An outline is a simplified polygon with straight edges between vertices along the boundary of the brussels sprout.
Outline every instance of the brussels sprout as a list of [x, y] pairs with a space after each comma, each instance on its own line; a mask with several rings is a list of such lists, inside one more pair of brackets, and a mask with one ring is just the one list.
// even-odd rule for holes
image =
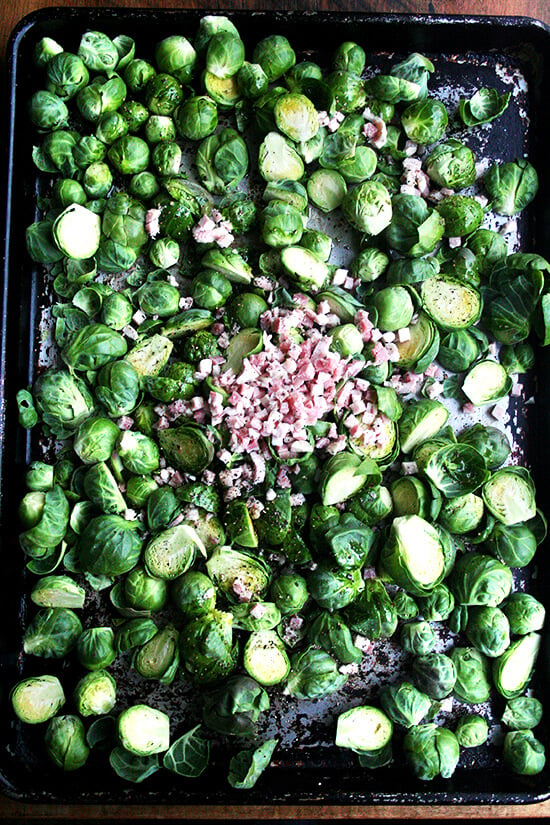
[[98, 118], [95, 135], [104, 143], [110, 145], [119, 139], [127, 135], [129, 127], [127, 120], [119, 111], [113, 112], [103, 112]]
[[337, 663], [329, 654], [324, 651], [311, 647], [291, 658], [291, 669], [288, 676], [285, 693], [299, 699], [312, 699], [329, 695], [343, 687], [347, 680], [347, 675], [339, 672]]
[[259, 64], [266, 74], [270, 82], [276, 80], [293, 67], [296, 61], [296, 55], [287, 38], [281, 35], [271, 35], [258, 42], [253, 52], [253, 62]]
[[382, 582], [378, 579], [368, 579], [354, 601], [344, 612], [345, 618], [351, 629], [370, 639], [387, 638], [391, 637], [397, 628], [397, 614], [393, 603]]
[[155, 376], [161, 373], [168, 361], [173, 349], [173, 343], [166, 337], [162, 335], [156, 334], [150, 337], [138, 342], [127, 355], [125, 361], [131, 365], [138, 374], [139, 377], [150, 376]]
[[419, 615], [419, 608], [414, 598], [404, 591], [400, 590], [394, 595], [393, 602], [398, 618], [407, 621], [413, 619]]
[[313, 204], [326, 213], [332, 212], [341, 205], [344, 198], [347, 192], [347, 187], [345, 179], [338, 171], [331, 169], [318, 169], [311, 174], [308, 180], [307, 187], [308, 194]]
[[231, 612], [233, 616], [233, 627], [238, 630], [256, 631], [276, 629], [281, 623], [282, 616], [281, 612], [274, 602], [244, 602], [237, 605], [231, 606]]
[[323, 550], [341, 567], [346, 569], [362, 567], [372, 560], [375, 536], [374, 531], [350, 514], [344, 514], [338, 521], [338, 523], [323, 530]]
[[76, 685], [73, 696], [78, 713], [82, 716], [100, 715], [107, 714], [112, 710], [116, 702], [116, 681], [106, 670], [98, 670], [87, 674]]
[[537, 740], [531, 730], [510, 731], [505, 735], [503, 751], [503, 759], [505, 766], [516, 774], [529, 776], [538, 774], [543, 770], [546, 761], [544, 744]]
[[386, 227], [385, 235], [388, 245], [399, 252], [412, 257], [422, 256], [434, 249], [444, 234], [444, 221], [437, 211], [429, 208], [423, 199], [413, 195], [398, 193], [391, 200], [392, 208], [391, 223]]
[[305, 578], [295, 573], [283, 573], [272, 581], [270, 589], [271, 598], [279, 609], [282, 615], [297, 614], [302, 608], [308, 599], [309, 595]]
[[[212, 450], [203, 437], [202, 440], [196, 438], [197, 429], [191, 437], [190, 428], [178, 427], [173, 437], [164, 435], [166, 431], [162, 431], [160, 438], [163, 443], [164, 450], [169, 449], [174, 454], [180, 454], [176, 460], [184, 470], [189, 465], [189, 472], [201, 472], [196, 467], [195, 461], [201, 456], [201, 460], [209, 464], [212, 459], [211, 455]], [[182, 346], [182, 355], [187, 361], [198, 364], [201, 360], [214, 357], [219, 354], [217, 339], [209, 330], [201, 329], [185, 339]], [[192, 453], [184, 460], [178, 444], [183, 440], [187, 442], [186, 447]], [[190, 466], [192, 460], [194, 469]], [[199, 313], [202, 310], [194, 310]], [[169, 442], [172, 446], [168, 447]]]
[[157, 195], [160, 190], [159, 184], [154, 174], [149, 171], [142, 171], [132, 176], [128, 184], [128, 191], [132, 196], [145, 201], [149, 200]]
[[204, 547], [194, 528], [188, 524], [182, 523], [165, 529], [149, 540], [145, 548], [143, 558], [147, 572], [154, 577], [165, 580], [171, 580], [177, 578], [190, 568], [197, 552], [205, 554]]
[[455, 731], [459, 745], [464, 748], [477, 747], [484, 744], [487, 740], [488, 736], [488, 724], [484, 717], [478, 714], [465, 714], [459, 718]]
[[217, 107], [213, 100], [209, 97], [205, 96], [192, 96], [185, 101], [174, 113], [174, 117], [177, 130], [180, 135], [191, 140], [202, 140], [213, 133], [216, 129], [218, 124], [218, 114]]
[[144, 704], [136, 704], [127, 708], [120, 713], [117, 722], [117, 732], [120, 743], [128, 751], [139, 756], [147, 756], [168, 750], [170, 736], [169, 725], [170, 721], [168, 715], [161, 711]]
[[69, 111], [67, 106], [61, 98], [51, 92], [45, 90], [41, 90], [34, 93], [29, 102], [29, 112], [30, 118], [33, 124], [38, 130], [46, 132], [67, 126]]
[[73, 98], [81, 88], [89, 82], [89, 71], [81, 58], [77, 55], [66, 52], [60, 52], [51, 56], [46, 65], [46, 89], [50, 92], [55, 94], [64, 101]]
[[33, 54], [33, 60], [35, 65], [40, 68], [44, 68], [54, 55], [61, 53], [64, 49], [53, 38], [47, 37], [42, 37], [36, 44]]
[[464, 189], [475, 181], [476, 173], [475, 166], [476, 160], [473, 151], [460, 141], [454, 138], [449, 139], [437, 145], [430, 153], [425, 164], [425, 169], [429, 177], [440, 186], [456, 190]]
[[353, 708], [340, 714], [337, 719], [335, 742], [336, 746], [350, 749], [356, 753], [360, 754], [362, 766], [374, 768], [382, 766], [388, 763], [392, 757], [391, 742], [393, 731], [393, 724], [391, 720], [384, 712], [377, 708], [369, 705], [361, 705]]
[[542, 629], [545, 621], [545, 608], [543, 604], [531, 594], [523, 592], [517, 592], [511, 594], [508, 598], [502, 605], [502, 610], [509, 622], [510, 632], [514, 635], [525, 635]]
[[202, 572], [195, 570], [189, 570], [173, 581], [170, 591], [171, 599], [179, 610], [189, 619], [210, 613], [215, 608], [216, 600], [216, 589], [211, 579]]
[[400, 640], [401, 646], [406, 652], [421, 655], [425, 655], [434, 651], [437, 639], [435, 632], [428, 621], [418, 620], [406, 623], [401, 627]]
[[[168, 459], [173, 465], [187, 472], [198, 474], [208, 467], [214, 457], [214, 446], [199, 429], [191, 425], [181, 425], [181, 426], [159, 431], [159, 442], [161, 447]], [[201, 354], [201, 358], [210, 356]], [[183, 354], [192, 354], [187, 351]]]
[[465, 630], [466, 637], [474, 647], [490, 658], [498, 657], [506, 650], [510, 643], [510, 625], [505, 613], [497, 607], [485, 606], [471, 607], [468, 613], [468, 618]]
[[45, 734], [46, 753], [56, 766], [66, 771], [72, 771], [81, 768], [87, 761], [90, 751], [86, 741], [85, 727], [80, 718], [74, 715], [55, 716], [50, 722]]
[[88, 628], [81, 633], [77, 641], [76, 647], [76, 651], [79, 662], [87, 669], [91, 671], [101, 670], [112, 665], [116, 658], [115, 641], [115, 635], [112, 627], [102, 626]]
[[241, 596], [248, 596], [250, 600], [261, 601], [266, 593], [270, 583], [271, 571], [263, 559], [250, 552], [242, 550], [236, 550], [229, 547], [222, 547], [215, 550], [206, 563], [207, 571], [214, 584], [220, 588], [231, 601], [239, 601]]
[[63, 575], [48, 575], [40, 578], [34, 586], [31, 592], [31, 599], [36, 606], [55, 608], [55, 607], [82, 608], [85, 602], [85, 590], [70, 577]]
[[414, 515], [397, 517], [393, 520], [388, 537], [381, 550], [380, 563], [382, 567], [395, 583], [414, 595], [424, 595], [440, 583], [445, 573], [445, 557], [440, 535], [434, 527], [421, 517]]
[[341, 452], [328, 459], [322, 467], [320, 487], [323, 505], [332, 505], [344, 501], [358, 493], [367, 483], [378, 482], [381, 477], [380, 470], [372, 459], [368, 458], [363, 459], [349, 452]]
[[127, 604], [137, 610], [149, 610], [154, 611], [162, 609], [166, 603], [168, 594], [168, 589], [165, 581], [149, 575], [145, 569], [141, 567], [135, 567], [127, 576], [124, 581], [124, 596]]
[[464, 647], [455, 647], [448, 653], [455, 666], [457, 676], [453, 691], [456, 696], [463, 701], [475, 704], [487, 701], [491, 690], [490, 667], [488, 660], [483, 653], [474, 648]]
[[270, 131], [265, 137], [259, 149], [258, 169], [265, 181], [291, 180], [296, 181], [303, 177], [305, 166], [300, 156], [288, 140], [277, 132]]
[[308, 641], [321, 647], [344, 664], [357, 663], [361, 661], [362, 653], [353, 643], [350, 630], [339, 614], [321, 610], [316, 614], [308, 625], [307, 632]]
[[335, 51], [332, 57], [332, 65], [335, 70], [340, 70], [347, 71], [358, 76], [361, 76], [365, 67], [366, 57], [364, 49], [356, 43], [351, 41], [345, 41], [340, 44]]
[[169, 74], [174, 76], [180, 83], [185, 84], [189, 82], [193, 74], [197, 56], [195, 49], [186, 37], [179, 35], [172, 35], [161, 40], [155, 47], [155, 61], [160, 72]]
[[445, 654], [432, 652], [428, 654], [416, 656], [412, 661], [411, 672], [413, 680], [417, 687], [433, 699], [440, 700], [449, 695], [454, 689], [457, 677], [457, 673], [453, 660]]
[[362, 491], [352, 499], [348, 506], [353, 515], [368, 525], [375, 525], [391, 514], [393, 507], [391, 495], [387, 487], [379, 485], [373, 489]]
[[233, 636], [232, 622], [234, 617], [229, 613], [215, 610], [207, 614], [194, 618], [186, 624], [180, 634], [179, 647], [182, 663], [192, 682], [198, 685], [210, 684], [218, 681], [234, 672], [237, 665], [237, 646]]
[[19, 506], [18, 515], [24, 529], [19, 535], [19, 542], [24, 551], [33, 558], [44, 554], [44, 548], [54, 548], [62, 541], [69, 521], [69, 503], [62, 488], [58, 485], [54, 485], [51, 490], [29, 492], [23, 498]]
[[445, 223], [444, 230], [444, 236], [448, 238], [469, 235], [479, 227], [483, 219], [484, 214], [483, 209], [479, 203], [474, 197], [463, 195], [449, 195], [438, 204], [437, 210], [443, 218]]
[[124, 66], [122, 76], [128, 88], [132, 93], [137, 94], [144, 91], [148, 83], [156, 75], [156, 70], [152, 64], [140, 58], [133, 58]]
[[494, 164], [487, 172], [484, 179], [485, 187], [491, 200], [491, 206], [497, 213], [508, 216], [514, 215], [522, 211], [534, 198], [538, 190], [538, 174], [530, 162], [524, 159], [519, 159], [508, 163]]
[[204, 270], [197, 275], [191, 283], [190, 292], [197, 306], [208, 310], [216, 309], [224, 305], [232, 292], [232, 286], [230, 281], [223, 275], [214, 271]]
[[157, 627], [152, 619], [143, 617], [137, 617], [127, 621], [117, 630], [115, 638], [115, 646], [117, 652], [123, 652], [142, 645], [154, 636], [157, 631]]
[[44, 675], [30, 677], [17, 682], [11, 690], [10, 697], [13, 710], [21, 721], [27, 724], [38, 724], [47, 721], [56, 715], [58, 711], [65, 703], [65, 695], [60, 681], [56, 676]]
[[543, 713], [543, 707], [541, 702], [534, 697], [528, 696], [518, 696], [507, 701], [502, 716], [502, 723], [512, 730], [528, 730], [534, 728], [540, 723]]
[[118, 172], [122, 174], [131, 174], [133, 175], [146, 170], [149, 164], [150, 156], [150, 152], [149, 147], [145, 140], [135, 135], [125, 135], [116, 139], [109, 148], [107, 153], [109, 161]]
[[512, 574], [510, 568], [490, 556], [475, 552], [471, 552], [462, 556], [457, 562], [449, 579], [449, 586], [459, 604], [497, 606], [511, 593], [513, 582]]
[[530, 563], [534, 556], [537, 548], [537, 540], [533, 532], [525, 524], [517, 524], [507, 525], [500, 523], [496, 523], [485, 541], [485, 545], [489, 552], [506, 565], [519, 568], [524, 567]]
[[[38, 407], [42, 414], [43, 421], [55, 432], [61, 436], [65, 429], [70, 430], [77, 427], [91, 412], [91, 397], [85, 385], [67, 372], [60, 370], [58, 371], [48, 371], [38, 378], [34, 388], [35, 399]], [[72, 337], [78, 336], [78, 331]]]
[[240, 93], [244, 98], [253, 99], [257, 98], [266, 92], [269, 84], [268, 76], [260, 64], [245, 61], [238, 71], [236, 76], [238, 89]]
[[114, 360], [103, 367], [99, 370], [94, 391], [99, 402], [104, 405], [108, 413], [114, 418], [126, 415], [132, 412], [137, 404], [140, 392], [138, 373], [131, 363], [125, 360]]
[[418, 144], [423, 145], [435, 143], [443, 136], [448, 124], [448, 114], [444, 105], [439, 100], [429, 98], [413, 102], [404, 109], [401, 115], [401, 122], [408, 138]]
[[365, 85], [360, 77], [351, 72], [339, 69], [332, 72], [328, 75], [326, 81], [333, 98], [336, 110], [345, 113], [351, 113], [364, 106], [366, 101]]
[[392, 200], [390, 194], [384, 185], [376, 181], [364, 181], [348, 191], [342, 202], [342, 207], [345, 217], [354, 228], [370, 235], [378, 235], [392, 222]]
[[501, 430], [495, 427], [488, 425], [483, 425], [478, 423], [471, 426], [458, 435], [458, 442], [469, 444], [479, 451], [483, 457], [488, 468], [494, 470], [504, 463], [510, 454], [511, 447], [507, 435]]
[[110, 458], [120, 432], [118, 426], [109, 419], [98, 416], [94, 416], [85, 420], [78, 429], [74, 437], [73, 447], [77, 455], [84, 463], [89, 464], [106, 461]]
[[174, 679], [179, 663], [178, 632], [172, 625], [168, 624], [149, 639], [135, 652], [132, 661], [132, 666], [144, 679], [155, 679], [164, 684], [170, 684]]
[[445, 583], [440, 583], [433, 588], [429, 593], [418, 598], [418, 606], [421, 613], [427, 621], [444, 621], [448, 619], [454, 608], [455, 602], [453, 595]]
[[134, 506], [141, 507], [146, 504], [148, 498], [154, 490], [158, 489], [157, 483], [153, 478], [145, 476], [131, 476], [127, 483], [126, 492], [126, 496], [129, 502]]
[[495, 686], [499, 693], [507, 699], [515, 698], [521, 694], [531, 679], [540, 648], [541, 638], [538, 633], [529, 633], [509, 645], [502, 655], [494, 660], [492, 672]]
[[343, 568], [333, 568], [325, 564], [321, 564], [309, 574], [307, 581], [310, 594], [320, 607], [330, 610], [338, 610], [352, 603], [364, 588], [364, 582], [358, 568], [348, 570]]
[[249, 736], [254, 734], [256, 730], [256, 725], [261, 713], [270, 708], [270, 702], [267, 692], [252, 678], [242, 675], [235, 675], [226, 680], [224, 684], [207, 693], [204, 698], [203, 715], [204, 724], [211, 729], [221, 733], [237, 736]]
[[491, 477], [483, 486], [482, 493], [485, 504], [490, 511], [499, 521], [508, 526], [527, 521], [535, 516], [536, 510], [534, 495], [534, 485], [528, 472], [524, 468], [506, 467], [493, 473]]
[[34, 617], [26, 629], [23, 638], [23, 648], [25, 653], [38, 656], [61, 659], [69, 653], [75, 646], [82, 629], [82, 625], [76, 613], [71, 608], [55, 607], [39, 611]]
[[126, 430], [120, 434], [116, 448], [117, 453], [126, 469], [135, 474], [147, 474], [155, 471], [159, 465], [159, 450], [157, 444], [150, 438], [142, 433], [136, 431]]
[[208, 136], [199, 144], [195, 158], [195, 163], [200, 179], [208, 191], [219, 194], [235, 188], [247, 173], [249, 164], [248, 150], [243, 139], [234, 129], [227, 127], [216, 134]]
[[169, 317], [176, 314], [179, 308], [179, 302], [180, 294], [178, 288], [163, 280], [151, 280], [139, 288], [136, 293], [140, 309], [148, 315], [157, 316], [161, 318]]
[[483, 499], [473, 493], [467, 493], [448, 500], [443, 506], [439, 516], [440, 523], [451, 533], [462, 534], [470, 532], [478, 527], [483, 517], [484, 511]]
[[137, 522], [128, 521], [116, 514], [109, 514], [95, 517], [90, 521], [81, 534], [78, 547], [79, 551], [79, 561], [82, 569], [96, 575], [116, 576], [129, 571], [135, 566], [139, 559], [142, 545], [142, 541], [138, 532], [139, 526]]
[[226, 309], [231, 321], [243, 328], [259, 327], [261, 315], [269, 309], [268, 305], [264, 298], [254, 293], [245, 292], [233, 297], [229, 299]]
[[383, 709], [394, 724], [407, 728], [412, 728], [420, 724], [432, 709], [432, 700], [409, 682], [404, 681], [396, 684], [387, 684], [382, 687], [380, 693], [380, 701]]
[[208, 72], [221, 79], [230, 78], [237, 74], [244, 62], [245, 56], [245, 48], [243, 43], [238, 34], [231, 31], [224, 31], [222, 30], [214, 34], [210, 39], [206, 49], [205, 64]]
[[68, 206], [56, 217], [52, 227], [52, 235], [55, 243], [62, 252], [69, 257], [81, 260], [92, 257], [98, 250], [100, 238], [100, 226], [101, 222], [99, 216], [80, 204], [75, 203]]
[[430, 399], [424, 399], [407, 404], [398, 423], [401, 449], [406, 454], [412, 452], [417, 445], [436, 435], [447, 422], [449, 415], [448, 411], [441, 402]]
[[460, 747], [457, 739], [452, 731], [438, 727], [432, 722], [412, 728], [406, 733], [403, 742], [403, 747], [405, 754], [405, 759], [417, 777], [426, 780], [433, 779], [437, 776], [441, 776], [446, 779], [453, 775], [460, 755]]
[[[149, 118], [149, 113], [146, 107], [137, 101], [133, 100], [128, 100], [121, 104], [119, 111], [127, 121], [128, 127], [128, 132], [135, 133], [139, 131]], [[175, 138], [175, 128], [172, 123], [172, 134]]]
[[87, 167], [84, 171], [82, 182], [84, 188], [87, 196], [91, 198], [101, 198], [107, 196], [113, 184], [113, 178], [109, 166], [103, 162], [96, 162]]

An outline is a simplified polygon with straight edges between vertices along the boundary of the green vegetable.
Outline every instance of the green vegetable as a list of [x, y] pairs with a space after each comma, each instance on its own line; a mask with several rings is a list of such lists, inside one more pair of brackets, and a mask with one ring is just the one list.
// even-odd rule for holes
[[65, 696], [61, 682], [56, 676], [45, 675], [30, 677], [19, 681], [12, 689], [10, 695], [11, 703], [14, 711], [20, 720], [28, 724], [39, 724], [48, 720], [55, 716], [60, 709], [65, 703]]

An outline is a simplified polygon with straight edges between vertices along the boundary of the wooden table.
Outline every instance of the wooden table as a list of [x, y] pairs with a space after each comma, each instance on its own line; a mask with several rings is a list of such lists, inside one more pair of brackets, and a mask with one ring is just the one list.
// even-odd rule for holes
[[[114, 805], [54, 806], [20, 804], [0, 795], [0, 822], [72, 821], [83, 823], [104, 820], [130, 820], [138, 823], [144, 820], [223, 820], [234, 819], [263, 821], [268, 820], [319, 820], [342, 819], [356, 820], [381, 819], [486, 819], [541, 818], [550, 817], [550, 802], [526, 806], [356, 806], [348, 807], [311, 805], [289, 806], [246, 806], [236, 809], [228, 806], [214, 807], [206, 805], [188, 807], [172, 806], [144, 806], [138, 808]], [[0, 59], [4, 67], [7, 41], [10, 33], [19, 20], [30, 12], [43, 7], [58, 6], [89, 7], [192, 8], [239, 10], [245, 9], [278, 10], [282, 9], [327, 11], [342, 10], [382, 13], [386, 12], [430, 14], [505, 15], [537, 18], [550, 26], [550, 0], [425, 0], [281, 0], [193, 0], [90, 0], [9, 0], [2, 4], [0, 15]]]

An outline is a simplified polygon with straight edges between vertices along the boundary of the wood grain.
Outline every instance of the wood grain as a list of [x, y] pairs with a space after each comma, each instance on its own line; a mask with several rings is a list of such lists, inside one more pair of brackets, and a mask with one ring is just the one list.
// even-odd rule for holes
[[[236, 808], [229, 806], [140, 806], [136, 808], [116, 805], [56, 806], [23, 804], [0, 795], [0, 822], [22, 823], [43, 821], [86, 822], [109, 820], [140, 822], [146, 820], [186, 821], [195, 820], [226, 820], [239, 819], [244, 821], [289, 820], [321, 820], [344, 819], [350, 820], [405, 819], [513, 819], [519, 818], [540, 819], [550, 817], [550, 801], [526, 806], [323, 806], [313, 805], [289, 806], [244, 806]], [[220, 2], [212, 0], [109, 0], [9, 0], [2, 3], [0, 14], [0, 63], [3, 77], [2, 92], [5, 88], [5, 55], [10, 35], [16, 25], [28, 14], [37, 9], [54, 6], [88, 7], [224, 9], [229, 10], [298, 10], [388, 13], [490, 15], [521, 16], [535, 18], [550, 26], [550, 0], [332, 0], [224, 0]]]

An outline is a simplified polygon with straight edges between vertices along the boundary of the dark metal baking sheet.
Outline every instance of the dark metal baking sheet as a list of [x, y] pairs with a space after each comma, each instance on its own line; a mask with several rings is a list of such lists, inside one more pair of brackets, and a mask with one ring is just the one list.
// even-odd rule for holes
[[[286, 736], [270, 770], [250, 793], [235, 792], [226, 784], [227, 756], [221, 752], [201, 779], [191, 781], [160, 773], [137, 787], [121, 781], [93, 759], [85, 770], [72, 774], [59, 774], [40, 757], [43, 731], [14, 723], [8, 701], [9, 686], [24, 674], [50, 671], [52, 662], [21, 657], [20, 640], [27, 614], [25, 571], [17, 539], [16, 509], [23, 490], [24, 467], [38, 446], [17, 425], [14, 392], [32, 381], [41, 354], [38, 331], [43, 310], [50, 298], [39, 267], [33, 267], [25, 252], [24, 229], [34, 218], [34, 204], [39, 185], [30, 157], [33, 136], [26, 117], [26, 102], [33, 90], [32, 49], [39, 38], [47, 35], [59, 40], [67, 49], [76, 48], [82, 33], [89, 28], [134, 36], [140, 55], [146, 55], [157, 40], [176, 31], [192, 36], [200, 17], [209, 12], [62, 8], [33, 13], [20, 23], [10, 39], [9, 151], [6, 184], [5, 242], [1, 352], [1, 486], [0, 673], [3, 689], [0, 699], [0, 780], [3, 792], [24, 801], [62, 804], [74, 802], [146, 804], [300, 804], [508, 804], [537, 802], [550, 797], [550, 768], [536, 777], [518, 778], [503, 770], [495, 756], [497, 745], [481, 754], [466, 751], [452, 779], [421, 783], [397, 761], [387, 768], [365, 772], [353, 757], [330, 746], [333, 717], [343, 708], [317, 702], [277, 704], [270, 725], [283, 724]], [[519, 229], [521, 246], [550, 258], [550, 155], [548, 151], [550, 116], [547, 96], [550, 85], [550, 30], [529, 19], [296, 12], [231, 12], [247, 47], [269, 33], [287, 34], [301, 59], [313, 59], [326, 66], [334, 47], [343, 40], [356, 39], [367, 51], [367, 64], [378, 69], [415, 50], [428, 55], [436, 65], [434, 83], [442, 96], [486, 86], [513, 89], [518, 98], [504, 117], [495, 155], [507, 160], [527, 153], [540, 175], [540, 194]], [[537, 362], [534, 407], [517, 402], [513, 412], [516, 442], [535, 474], [539, 504], [550, 514], [550, 486], [545, 478], [550, 447], [550, 357], [542, 351]], [[373, 672], [352, 680], [343, 700], [346, 708], [375, 696], [378, 682], [397, 666], [399, 654], [388, 644], [380, 647]], [[150, 701], [169, 704], [177, 720], [191, 712], [180, 685], [150, 687]], [[549, 572], [543, 546], [539, 551], [535, 578], [528, 587], [549, 605]], [[540, 695], [548, 694], [550, 679], [545, 638], [536, 679]], [[64, 664], [63, 673], [68, 685], [76, 678]], [[538, 734], [550, 746], [548, 723]]]

